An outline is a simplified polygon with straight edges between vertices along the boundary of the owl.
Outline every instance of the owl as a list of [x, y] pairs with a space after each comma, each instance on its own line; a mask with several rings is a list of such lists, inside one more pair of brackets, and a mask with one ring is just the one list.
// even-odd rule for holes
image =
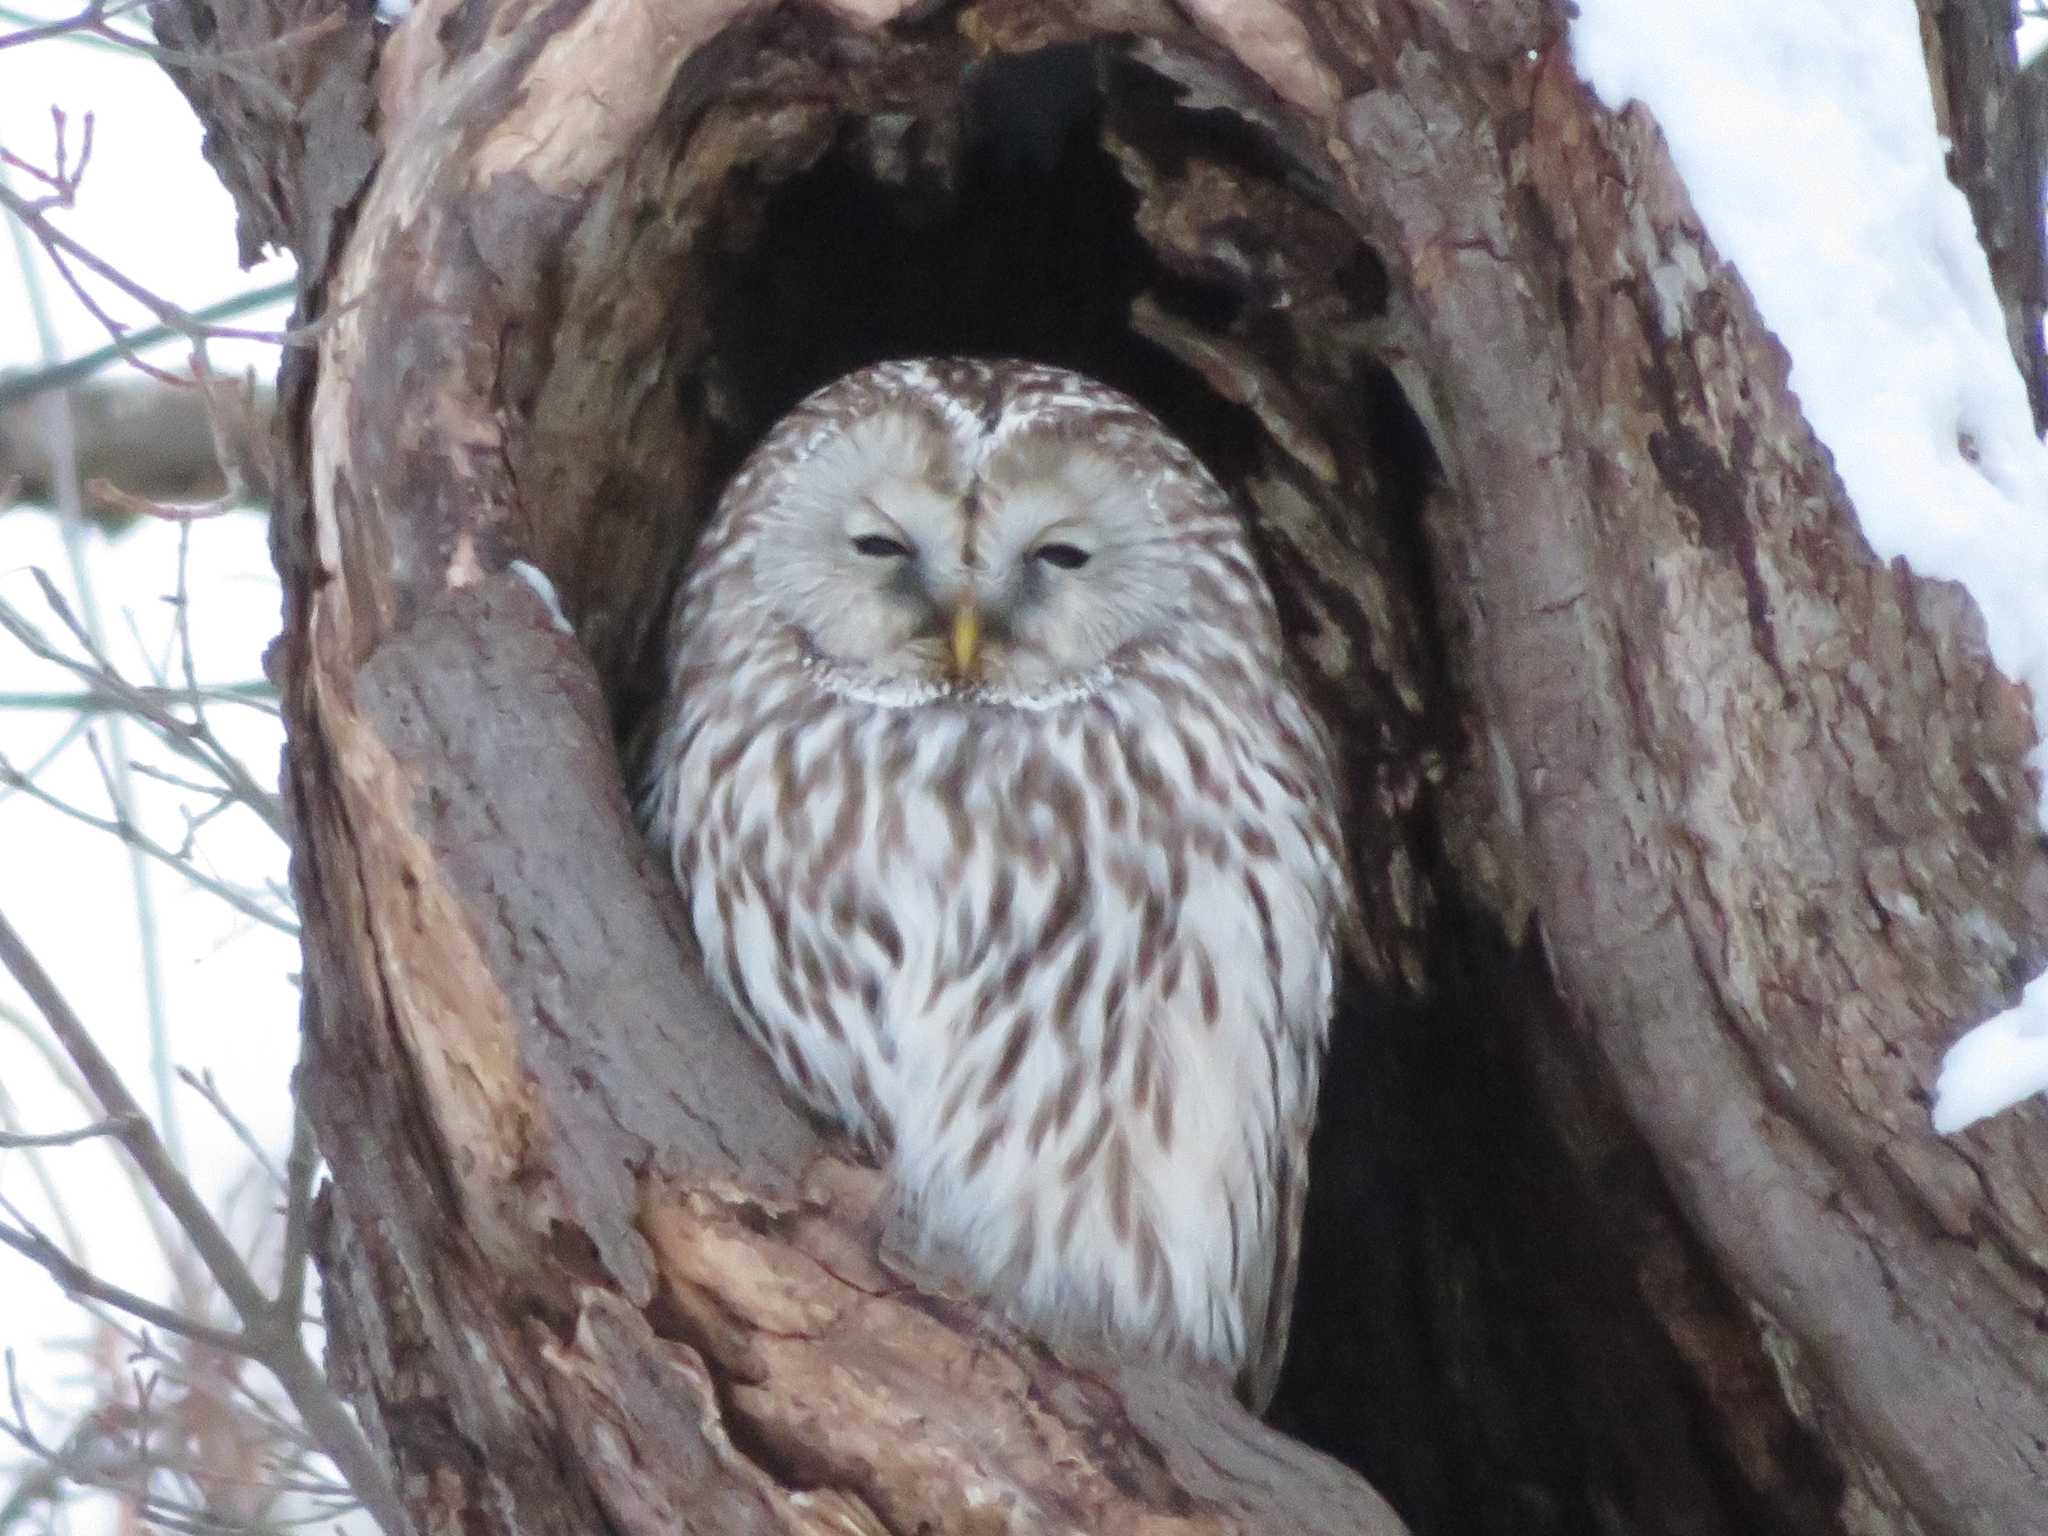
[[795, 1096], [864, 1143], [886, 1172], [907, 1229], [989, 1302], [1048, 1340], [1094, 1344], [1115, 1358], [1172, 1356], [1220, 1367], [1256, 1407], [1269, 1400], [1286, 1341], [1317, 1083], [1332, 1002], [1337, 927], [1348, 902], [1328, 744], [1289, 678], [1276, 613], [1231, 500], [1191, 452], [1135, 401], [1076, 373], [1017, 361], [919, 360], [874, 365], [823, 388], [776, 425], [732, 481], [695, 551], [678, 603], [642, 807], [681, 888], [709, 976]]

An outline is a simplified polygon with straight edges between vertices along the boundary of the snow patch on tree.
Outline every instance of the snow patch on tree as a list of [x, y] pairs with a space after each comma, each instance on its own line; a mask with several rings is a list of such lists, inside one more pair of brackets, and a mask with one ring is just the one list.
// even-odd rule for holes
[[[1736, 267], [1791, 359], [1790, 384], [1832, 456], [1867, 539], [1882, 560], [1904, 559], [1918, 574], [1963, 583], [1983, 613], [1992, 660], [2040, 701], [2048, 700], [2048, 453], [2035, 434], [2026, 391], [2009, 349], [1999, 303], [1966, 200], [1947, 176], [1914, 6], [1907, 0], [1722, 0], [1712, 5], [1671, 5], [1668, 0], [1581, 0], [1571, 39], [1577, 67], [1611, 111], [1636, 100], [1654, 115], [1716, 248]], [[1947, 1053], [1937, 1088], [1934, 1125], [1948, 1133], [2048, 1089], [2048, 975], [2028, 986], [2019, 1005], [1976, 1027]], [[2037, 744], [2031, 761], [2048, 782], [2048, 749]]]

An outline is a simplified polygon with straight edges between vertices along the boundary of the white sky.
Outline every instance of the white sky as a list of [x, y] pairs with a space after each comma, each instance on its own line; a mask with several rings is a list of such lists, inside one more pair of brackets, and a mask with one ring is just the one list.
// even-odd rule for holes
[[[84, 112], [95, 112], [94, 151], [77, 210], [60, 215], [65, 230], [164, 297], [191, 309], [290, 275], [283, 261], [246, 275], [236, 269], [231, 203], [199, 155], [199, 124], [154, 63], [74, 43], [49, 42], [0, 52], [0, 144], [32, 163], [49, 163], [53, 104], [71, 116], [74, 147]], [[0, 903], [145, 1103], [152, 1104], [141, 966], [127, 855], [108, 837], [71, 825], [27, 797], [0, 789]], [[178, 1064], [215, 1075], [235, 1110], [280, 1157], [289, 1137], [288, 1073], [296, 1054], [296, 944], [206, 899], [192, 899], [175, 873], [151, 873], [159, 916], [166, 1009]], [[259, 518], [238, 514], [193, 529], [193, 650], [202, 683], [259, 678], [261, 649], [278, 627], [278, 596]], [[177, 530], [150, 523], [114, 541], [88, 535], [88, 562], [117, 656], [146, 680], [171, 635]], [[63, 1188], [89, 1262], [118, 1283], [160, 1295], [165, 1281], [124, 1178], [103, 1145], [40, 1154]], [[77, 1401], [79, 1315], [36, 1267], [0, 1250], [0, 1345], [14, 1350], [31, 1406]], [[249, 1179], [250, 1158], [195, 1092], [179, 1086], [181, 1125], [200, 1187], [219, 1194], [240, 1190], [236, 1235], [274, 1226], [260, 1217], [271, 1193]], [[57, 522], [39, 513], [0, 512], [0, 594], [48, 633], [59, 632], [28, 571], [40, 565], [76, 598]], [[17, 1025], [0, 1012], [0, 1085], [27, 1130], [63, 1130], [96, 1118], [64, 1097]], [[236, 811], [209, 825], [197, 843], [203, 865], [247, 885], [284, 878], [283, 849], [253, 818]], [[0, 240], [0, 371], [39, 362], [38, 339], [11, 244]], [[0, 753], [21, 769], [39, 761], [72, 723], [67, 713], [0, 706]], [[274, 783], [280, 735], [272, 718], [229, 706], [213, 716], [261, 782]], [[91, 754], [77, 741], [37, 776], [43, 787], [104, 816], [108, 805]], [[45, 267], [60, 352], [71, 356], [105, 344], [106, 332]], [[0, 696], [74, 686], [0, 636]], [[143, 820], [174, 847], [184, 836], [180, 805], [203, 809], [205, 798], [142, 782]], [[41, 1224], [50, 1214], [25, 1153], [0, 1151], [0, 1194]], [[274, 371], [276, 348], [225, 342], [212, 349], [216, 365]], [[129, 744], [141, 760], [181, 768], [131, 729]], [[105, 301], [117, 316], [141, 325], [150, 317], [111, 293]], [[0, 1010], [28, 1011], [11, 982], [0, 979]], [[256, 328], [283, 323], [276, 312], [236, 322]], [[175, 367], [182, 347], [155, 354]]]

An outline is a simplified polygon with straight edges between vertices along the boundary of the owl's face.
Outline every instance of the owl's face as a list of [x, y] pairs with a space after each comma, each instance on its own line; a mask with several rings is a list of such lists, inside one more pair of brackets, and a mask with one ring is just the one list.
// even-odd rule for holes
[[[1067, 396], [1057, 412], [1030, 401], [937, 399], [928, 390], [875, 401], [872, 409], [809, 437], [798, 472], [777, 475], [754, 505], [753, 597], [835, 675], [863, 691], [924, 698], [946, 691], [998, 701], [1040, 699], [1084, 690], [1133, 643], [1170, 635], [1188, 617], [1192, 576], [1186, 542], [1175, 536], [1173, 497], [1160, 494], [1167, 470], [1117, 451], [1118, 434], [1095, 435]], [[1137, 408], [1113, 395], [1101, 410], [1105, 418], [1125, 418]]]

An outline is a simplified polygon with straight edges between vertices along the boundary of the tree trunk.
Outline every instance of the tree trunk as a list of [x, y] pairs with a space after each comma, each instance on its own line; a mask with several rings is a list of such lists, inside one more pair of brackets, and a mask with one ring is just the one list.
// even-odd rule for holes
[[[2022, 758], [2034, 735], [2024, 696], [1992, 671], [1967, 598], [1874, 560], [1786, 385], [1786, 360], [1693, 214], [1650, 120], [1606, 113], [1575, 78], [1557, 14], [1532, 0], [1433, 6], [1222, 0], [747, 7], [721, 0], [430, 0], [392, 35], [357, 20], [296, 52], [246, 50], [317, 18], [321, 0], [175, 1], [156, 12], [167, 41], [239, 61], [185, 79], [255, 244], [291, 243], [323, 338], [280, 381], [276, 545], [287, 605], [278, 653], [310, 989], [308, 1093], [333, 1175], [322, 1248], [333, 1359], [424, 1531], [922, 1530], [1998, 1533], [2034, 1529], [2048, 1506], [2048, 1212], [2028, 1171], [2048, 1161], [2048, 1115], [2036, 1104], [1943, 1142], [1924, 1112], [1940, 1050], [2041, 967], [2048, 878]], [[1368, 932], [1334, 1036], [1292, 1359], [1269, 1429], [1169, 1371], [1090, 1378], [881, 1265], [858, 1198], [697, 979], [676, 900], [631, 829], [618, 763], [660, 674], [653, 638], [692, 533], [737, 457], [803, 390], [872, 357], [932, 351], [1021, 352], [1083, 368], [1146, 398], [1243, 496], [1297, 650], [1341, 742]], [[240, 73], [261, 66], [303, 107], [286, 133]], [[553, 581], [574, 631], [559, 628], [520, 561]]]
[[1967, 197], [2004, 309], [2008, 336], [2028, 392], [2038, 428], [2048, 427], [2048, 365], [2044, 365], [2041, 317], [2048, 298], [2048, 267], [2043, 248], [2043, 113], [2038, 90], [2019, 72], [2016, 48], [2017, 0], [1919, 0], [1938, 124], [1950, 143], [1950, 175]]

